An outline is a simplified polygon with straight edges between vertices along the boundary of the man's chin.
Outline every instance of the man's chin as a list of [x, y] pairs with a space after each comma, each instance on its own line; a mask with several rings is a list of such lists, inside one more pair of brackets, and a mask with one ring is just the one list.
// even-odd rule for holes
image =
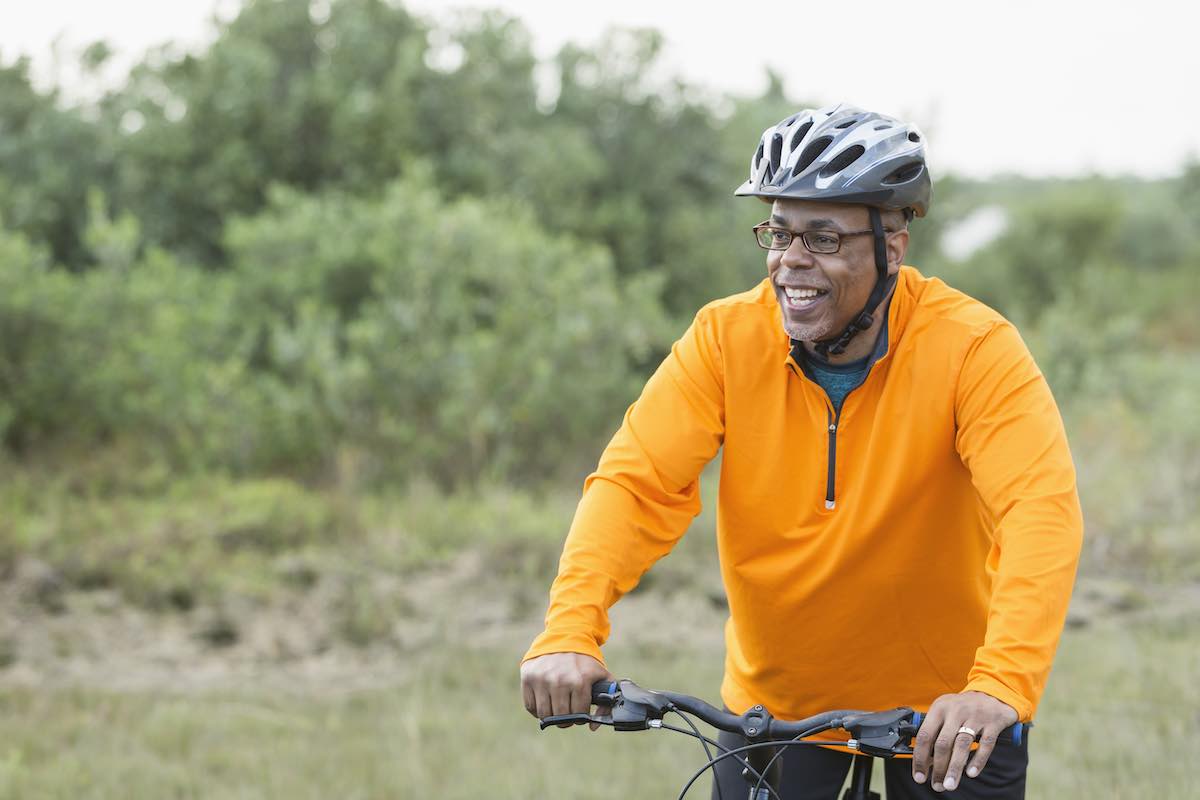
[[789, 338], [796, 341], [813, 342], [828, 338], [832, 333], [828, 325], [814, 326], [807, 326], [789, 325], [785, 323], [783, 327]]

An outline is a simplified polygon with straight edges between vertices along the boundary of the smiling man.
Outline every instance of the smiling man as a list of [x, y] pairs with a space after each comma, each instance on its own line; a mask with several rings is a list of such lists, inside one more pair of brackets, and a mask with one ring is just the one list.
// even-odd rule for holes
[[[766, 255], [767, 277], [758, 287], [705, 306], [648, 383], [587, 481], [551, 592], [545, 630], [527, 651], [520, 670], [525, 706], [535, 716], [588, 711], [592, 682], [609, 676], [599, 649], [609, 634], [608, 610], [676, 542], [700, 508], [698, 477], [704, 465], [723, 447], [717, 529], [722, 575], [729, 603], [723, 700], [736, 713], [760, 703], [778, 717], [796, 719], [833, 708], [882, 709], [904, 705], [927, 711], [911, 764], [891, 760], [885, 768], [888, 797], [1022, 798], [1028, 750], [997, 736], [1008, 725], [1033, 718], [1064, 622], [1083, 532], [1075, 476], [1060, 416], [1044, 379], [1013, 326], [993, 310], [902, 263], [909, 243], [908, 222], [929, 210], [930, 186], [922, 136], [914, 126], [846, 105], [800, 112], [765, 131], [738, 194], [771, 202], [771, 217], [753, 230]], [[782, 798], [835, 798], [851, 761], [847, 754], [819, 748], [787, 749]], [[745, 796], [737, 768], [727, 759], [717, 777], [725, 797]]]

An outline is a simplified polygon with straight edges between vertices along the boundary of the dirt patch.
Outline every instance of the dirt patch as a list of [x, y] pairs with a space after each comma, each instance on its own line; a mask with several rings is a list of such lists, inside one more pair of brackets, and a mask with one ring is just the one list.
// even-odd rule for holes
[[[0, 588], [0, 686], [84, 686], [117, 690], [196, 690], [274, 687], [302, 691], [344, 691], [394, 685], [411, 677], [432, 653], [465, 648], [501, 649], [512, 653], [512, 667], [541, 628], [549, 577], [512, 569], [510, 562], [487, 551], [469, 551], [441, 564], [404, 576], [366, 569], [322, 574], [268, 600], [230, 597], [220, 605], [167, 613], [146, 611], [126, 603], [113, 590], [68, 591], [50, 568], [39, 562], [20, 562]], [[612, 611], [614, 642], [720, 651], [725, 608], [711, 588], [677, 587], [667, 580], [624, 598]], [[1095, 579], [1079, 581], [1067, 625], [1077, 628], [1112, 618], [1148, 619], [1200, 611], [1200, 583], [1166, 588]]]
[[222, 604], [173, 613], [155, 613], [127, 604], [112, 590], [72, 591], [62, 588], [44, 563], [21, 564], [0, 588], [0, 685], [83, 685], [121, 690], [159, 689], [190, 690], [268, 684], [307, 690], [364, 688], [403, 681], [419, 665], [423, 653], [443, 647], [512, 646], [515, 659], [540, 626], [540, 615], [520, 614], [522, 591], [489, 572], [483, 554], [466, 553], [446, 563], [407, 577], [375, 573], [323, 575], [305, 589], [275, 593], [269, 600], [229, 597]]

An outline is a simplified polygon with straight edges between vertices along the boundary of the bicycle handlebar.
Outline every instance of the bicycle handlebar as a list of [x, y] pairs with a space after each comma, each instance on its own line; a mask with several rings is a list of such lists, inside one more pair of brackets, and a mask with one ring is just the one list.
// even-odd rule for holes
[[[662, 727], [662, 717], [671, 710], [693, 714], [716, 729], [741, 735], [751, 742], [791, 739], [837, 729], [851, 733], [851, 739], [843, 745], [871, 756], [888, 757], [913, 754], [912, 741], [920, 727], [924, 714], [907, 707], [878, 712], [851, 710], [829, 711], [800, 720], [788, 721], [776, 719], [760, 704], [739, 715], [722, 711], [696, 697], [675, 692], [646, 690], [627, 680], [614, 681], [602, 680], [592, 686], [592, 704], [612, 708], [609, 715], [571, 714], [557, 715], [541, 719], [542, 730], [553, 725], [596, 723], [612, 726], [620, 732]], [[1010, 736], [1015, 744], [1020, 744], [1030, 723], [1017, 723], [1001, 733], [1002, 738]]]

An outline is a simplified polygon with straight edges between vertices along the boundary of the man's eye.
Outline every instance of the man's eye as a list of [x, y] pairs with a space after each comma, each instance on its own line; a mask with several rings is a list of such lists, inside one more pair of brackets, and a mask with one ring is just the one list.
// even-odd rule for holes
[[774, 242], [781, 243], [791, 238], [789, 232], [776, 230], [771, 233]]
[[825, 234], [817, 234], [812, 237], [814, 245], [821, 246], [833, 246], [837, 244], [838, 238], [834, 236]]

